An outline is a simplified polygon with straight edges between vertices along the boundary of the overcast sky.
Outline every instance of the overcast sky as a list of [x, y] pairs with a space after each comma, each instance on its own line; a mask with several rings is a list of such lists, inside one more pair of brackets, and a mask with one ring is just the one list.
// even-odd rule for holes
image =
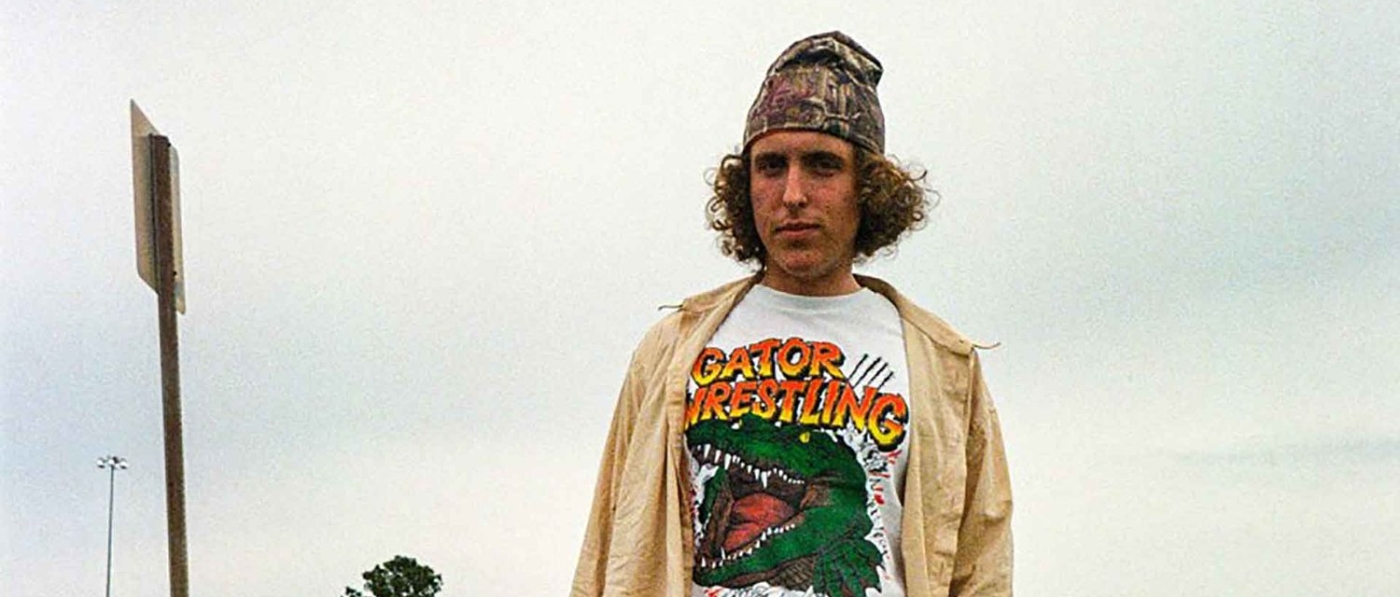
[[155, 294], [136, 277], [128, 104], [134, 98], [180, 152], [187, 305], [180, 322], [192, 594], [207, 597], [339, 595], [366, 568], [405, 553], [443, 573], [445, 595], [564, 595], [571, 577], [609, 416], [631, 349], [663, 305], [747, 273], [721, 256], [704, 226], [705, 172], [734, 147], [765, 68], [788, 43], [815, 32], [843, 29], [882, 59], [889, 151], [926, 168], [942, 199], [929, 226], [863, 271], [885, 278], [977, 340], [1003, 343], [984, 358], [1005, 431], [1016, 499], [1016, 589], [1021, 596], [1400, 595], [1400, 197], [1400, 14], [1390, 2], [1284, 0], [979, 2], [867, 7], [848, 2], [618, 2], [572, 9], [555, 2], [124, 2], [0, 1], [0, 573], [6, 596], [94, 595], [103, 590], [108, 477], [93, 462], [106, 453], [132, 461], [117, 478], [113, 595], [168, 595]]

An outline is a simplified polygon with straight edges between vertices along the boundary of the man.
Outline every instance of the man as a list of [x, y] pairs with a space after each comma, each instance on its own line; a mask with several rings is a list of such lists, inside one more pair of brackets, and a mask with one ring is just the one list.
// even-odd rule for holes
[[613, 416], [572, 596], [670, 597], [1011, 595], [1010, 488], [996, 412], [985, 389], [972, 343], [877, 279], [854, 275], [853, 264], [893, 244], [924, 219], [926, 203], [920, 181], [884, 157], [884, 122], [875, 91], [883, 69], [873, 56], [845, 35], [833, 32], [797, 41], [774, 62], [749, 113], [741, 154], [726, 156], [717, 173], [708, 215], [726, 254], [760, 266], [755, 276], [688, 299], [649, 331], [635, 352]]

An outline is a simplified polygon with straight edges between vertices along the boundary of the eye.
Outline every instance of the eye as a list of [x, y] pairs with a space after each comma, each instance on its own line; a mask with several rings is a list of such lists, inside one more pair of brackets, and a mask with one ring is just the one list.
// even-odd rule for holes
[[742, 428], [742, 426], [743, 420], [741, 419], [736, 421], [731, 425], [731, 430], [738, 430]]
[[810, 432], [804, 432], [799, 435], [799, 441], [804, 444], [809, 443], [810, 441]]
[[811, 168], [814, 173], [823, 176], [832, 176], [841, 172], [842, 168], [842, 163], [837, 159], [833, 157], [823, 157], [813, 161]]
[[760, 156], [754, 159], [753, 168], [756, 174], [761, 177], [772, 177], [780, 175], [784, 169], [786, 165], [784, 161], [781, 157], [773, 156]]

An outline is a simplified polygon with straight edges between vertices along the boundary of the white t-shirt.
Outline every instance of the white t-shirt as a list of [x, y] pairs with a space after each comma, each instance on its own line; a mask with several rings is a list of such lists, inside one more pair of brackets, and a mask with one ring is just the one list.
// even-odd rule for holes
[[684, 423], [692, 490], [691, 514], [695, 535], [692, 597], [829, 596], [904, 597], [899, 544], [904, 472], [907, 460], [909, 415], [907, 363], [898, 313], [888, 300], [868, 289], [835, 298], [788, 295], [760, 285], [752, 289], [725, 320], [691, 368]]

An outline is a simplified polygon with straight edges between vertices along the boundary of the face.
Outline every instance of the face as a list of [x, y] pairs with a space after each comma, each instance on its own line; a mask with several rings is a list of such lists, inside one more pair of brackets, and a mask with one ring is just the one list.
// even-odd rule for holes
[[784, 292], [809, 295], [835, 295], [853, 292], [859, 288], [852, 275], [855, 238], [859, 223], [856, 184], [855, 149], [849, 142], [834, 136], [812, 131], [778, 131], [757, 139], [750, 148], [750, 194], [755, 225], [766, 251], [764, 284]]

